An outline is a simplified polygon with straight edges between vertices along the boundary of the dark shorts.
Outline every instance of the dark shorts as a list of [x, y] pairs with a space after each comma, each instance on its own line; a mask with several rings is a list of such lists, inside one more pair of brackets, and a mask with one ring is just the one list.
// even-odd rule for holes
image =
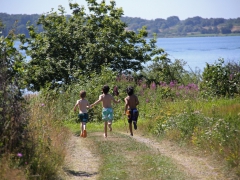
[[134, 109], [128, 109], [127, 112], [128, 119], [128, 123], [137, 122], [139, 113], [137, 109], [136, 108]]
[[84, 122], [87, 123], [88, 121], [88, 113], [80, 113], [79, 115], [78, 113], [78, 118], [80, 122]]

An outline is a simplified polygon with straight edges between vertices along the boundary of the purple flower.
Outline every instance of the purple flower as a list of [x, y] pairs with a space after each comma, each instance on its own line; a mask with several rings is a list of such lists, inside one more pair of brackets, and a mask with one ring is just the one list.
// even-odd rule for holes
[[146, 99], [146, 103], [149, 103], [149, 99]]
[[181, 85], [177, 87], [179, 88], [177, 89], [181, 89], [179, 90], [184, 89], [184, 85]]
[[170, 88], [173, 88], [175, 86], [176, 82], [177, 81], [171, 81], [169, 84]]
[[162, 85], [163, 87], [167, 85], [166, 82], [159, 81], [161, 82], [159, 83], [161, 87]]
[[18, 158], [19, 157], [20, 157], [24, 156], [20, 153], [17, 153]]
[[147, 85], [146, 84], [142, 84], [142, 88], [145, 89], [146, 89]]
[[188, 86], [188, 89], [192, 89], [197, 91], [198, 90], [198, 86], [196, 84], [192, 83], [191, 82]]
[[44, 104], [43, 102], [41, 105], [42, 107], [46, 105]]
[[156, 85], [155, 82], [152, 82], [150, 87], [153, 91], [154, 90], [156, 89]]

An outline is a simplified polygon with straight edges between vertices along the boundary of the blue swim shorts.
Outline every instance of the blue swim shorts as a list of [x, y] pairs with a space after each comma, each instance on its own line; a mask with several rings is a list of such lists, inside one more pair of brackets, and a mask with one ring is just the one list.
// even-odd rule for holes
[[82, 122], [83, 122], [87, 123], [88, 121], [88, 113], [79, 113], [78, 116], [79, 121]]
[[102, 111], [102, 120], [107, 121], [112, 121], [113, 119], [113, 109], [111, 108], [103, 108]]

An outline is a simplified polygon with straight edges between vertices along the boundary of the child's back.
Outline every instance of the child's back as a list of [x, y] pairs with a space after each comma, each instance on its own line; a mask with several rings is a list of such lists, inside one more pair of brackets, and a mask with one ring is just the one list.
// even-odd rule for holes
[[80, 101], [79, 99], [77, 103], [79, 108], [79, 113], [87, 113], [87, 107], [89, 106], [89, 102], [85, 99], [80, 99]]
[[138, 115], [137, 105], [139, 105], [139, 101], [137, 96], [134, 93], [133, 87], [129, 87], [127, 88], [127, 92], [128, 96], [125, 99], [125, 112], [124, 112], [128, 117], [129, 128], [131, 136], [133, 136], [132, 127], [132, 123], [133, 123], [135, 131], [137, 129], [137, 125]]
[[111, 132], [112, 130], [112, 126], [111, 128], [113, 117], [113, 112], [112, 105], [111, 105], [113, 100], [114, 103], [119, 103], [120, 101], [121, 100], [116, 101], [112, 95], [108, 94], [109, 90], [109, 86], [108, 85], [104, 85], [102, 89], [103, 93], [103, 94], [100, 95], [98, 100], [91, 105], [91, 107], [92, 107], [97, 104], [101, 102], [102, 102], [102, 108], [103, 106], [102, 113], [102, 118], [105, 122], [104, 131], [104, 137], [107, 137], [107, 124]]
[[139, 103], [138, 99], [136, 95], [133, 94], [127, 97], [126, 98], [127, 103], [128, 107], [128, 108], [133, 109], [137, 108], [136, 107]]
[[112, 104], [111, 106], [112, 102], [113, 100], [114, 102], [114, 99], [112, 95], [108, 94], [103, 94], [99, 96], [99, 99], [103, 100], [102, 101], [102, 107], [105, 108], [112, 108]]

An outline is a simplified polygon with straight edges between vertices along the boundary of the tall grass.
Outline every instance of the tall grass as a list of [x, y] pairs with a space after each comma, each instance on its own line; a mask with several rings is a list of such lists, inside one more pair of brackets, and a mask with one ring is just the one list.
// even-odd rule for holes
[[[184, 141], [191, 145], [212, 153], [225, 160], [230, 166], [236, 174], [240, 175], [240, 129], [239, 98], [231, 99], [220, 98], [216, 99], [207, 100], [199, 98], [191, 98], [187, 100], [178, 99], [174, 101], [166, 101], [160, 104], [158, 111], [158, 113], [152, 109], [151, 114], [156, 114], [148, 121], [152, 120], [154, 125], [151, 126], [150, 131], [154, 134], [163, 136], [178, 141]], [[150, 107], [154, 107], [156, 103], [152, 102], [149, 102]]]
[[18, 161], [14, 161], [15, 165], [20, 167], [24, 173], [27, 179], [35, 178], [44, 180], [47, 179], [56, 179], [58, 175], [57, 173], [61, 165], [63, 164], [65, 155], [65, 144], [67, 140], [69, 132], [66, 128], [63, 128], [61, 120], [56, 118], [56, 106], [54, 105], [55, 101], [48, 101], [40, 95], [30, 95], [26, 98], [29, 104], [29, 119], [26, 128], [29, 141], [26, 143], [24, 148], [19, 151], [18, 156]]
[[30, 103], [31, 109], [30, 116], [31, 118], [28, 127], [29, 133], [32, 139], [32, 143], [30, 149], [31, 158], [29, 157], [30, 160], [28, 168], [27, 168], [29, 176], [39, 175], [41, 179], [54, 178], [56, 175], [56, 173], [63, 162], [65, 154], [64, 144], [66, 143], [68, 135], [68, 130], [63, 128], [61, 120], [56, 118], [57, 111], [53, 101], [47, 101], [39, 96], [35, 96], [37, 97], [32, 98]]

